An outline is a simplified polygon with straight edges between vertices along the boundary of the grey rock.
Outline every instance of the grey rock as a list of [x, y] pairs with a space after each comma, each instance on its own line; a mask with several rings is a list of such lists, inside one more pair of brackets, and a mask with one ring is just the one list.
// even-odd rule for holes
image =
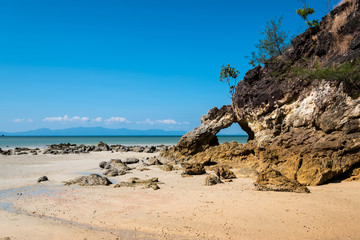
[[47, 176], [43, 176], [41, 177], [37, 180], [38, 184], [39, 182], [48, 181], [48, 180]]
[[108, 185], [112, 184], [112, 183], [108, 178], [100, 176], [101, 175], [96, 174], [92, 174], [88, 176], [82, 176], [74, 179], [64, 183], [67, 185], [77, 184], [81, 186], [87, 186]]
[[108, 163], [105, 161], [101, 161], [99, 164], [100, 169], [101, 168], [105, 168], [105, 167]]
[[128, 164], [134, 164], [139, 162], [139, 159], [137, 158], [127, 158], [127, 159], [123, 161], [123, 163]]

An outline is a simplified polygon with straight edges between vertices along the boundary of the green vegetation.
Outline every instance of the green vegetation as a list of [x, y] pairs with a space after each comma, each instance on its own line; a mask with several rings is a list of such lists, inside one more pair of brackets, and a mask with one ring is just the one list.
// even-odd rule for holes
[[264, 39], [259, 40], [259, 43], [255, 44], [255, 46], [258, 50], [257, 53], [252, 52], [250, 58], [249, 56], [245, 57], [250, 59], [249, 63], [254, 67], [257, 64], [264, 64], [269, 58], [284, 54], [285, 49], [289, 46], [289, 42], [287, 40], [288, 36], [288, 32], [285, 32], [281, 29], [282, 17], [278, 19], [271, 19], [267, 23], [265, 27], [266, 28], [265, 32], [260, 33], [265, 36]]
[[[234, 68], [229, 65], [231, 64], [227, 64], [227, 66], [223, 65], [220, 72], [220, 76], [219, 80], [222, 82], [227, 82], [227, 83], [229, 87], [229, 92], [231, 96], [232, 101], [235, 93], [235, 88], [237, 84], [238, 83], [237, 78], [240, 73], [239, 71]], [[233, 83], [233, 84], [231, 83], [232, 81]]]
[[319, 28], [319, 21], [316, 19], [315, 19], [311, 21], [308, 18], [308, 16], [315, 13], [315, 11], [314, 9], [307, 6], [306, 4], [306, 0], [301, 0], [301, 1], [303, 4], [303, 8], [298, 9], [296, 12], [296, 13], [304, 19], [309, 28], [311, 28], [315, 29]]
[[310, 81], [317, 79], [319, 80], [324, 79], [331, 81], [344, 82], [350, 89], [351, 94], [354, 98], [360, 96], [360, 57], [358, 59], [340, 64], [334, 67], [325, 67], [321, 68], [320, 64], [316, 64], [315, 68], [311, 69], [304, 67], [292, 67], [292, 71], [293, 75], [297, 76], [303, 79]]

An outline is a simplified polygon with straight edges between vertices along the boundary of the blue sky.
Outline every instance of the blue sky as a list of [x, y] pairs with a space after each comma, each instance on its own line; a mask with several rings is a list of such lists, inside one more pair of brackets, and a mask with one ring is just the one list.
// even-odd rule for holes
[[[258, 32], [263, 31], [267, 20], [284, 15], [283, 28], [293, 35], [298, 34], [305, 30], [305, 24], [295, 12], [302, 5], [296, 0], [263, 1], [258, 0], [248, 1], [214, 0], [148, 1], [130, 0], [126, 1], [94, 0], [46, 0], [42, 1], [0, 0], [0, 81], [1, 85], [0, 104], [0, 130], [11, 132], [35, 129], [44, 127], [55, 129], [82, 126], [101, 126], [111, 128], [183, 130], [188, 131], [199, 125], [201, 116], [214, 106], [220, 107], [225, 104], [230, 104], [227, 86], [218, 80], [221, 65], [230, 64], [240, 70], [242, 77], [250, 68], [245, 57], [255, 50], [254, 45], [261, 36]], [[322, 0], [307, 1], [317, 11], [316, 17], [321, 18], [326, 12]], [[240, 133], [240, 128], [235, 126], [224, 133]]]

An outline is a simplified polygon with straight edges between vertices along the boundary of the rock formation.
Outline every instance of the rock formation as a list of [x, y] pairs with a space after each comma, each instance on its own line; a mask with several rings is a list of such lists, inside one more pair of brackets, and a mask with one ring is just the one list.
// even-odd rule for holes
[[95, 174], [91, 174], [88, 176], [81, 176], [69, 181], [65, 182], [66, 187], [67, 186], [75, 184], [77, 184], [81, 186], [91, 186], [104, 185], [106, 186], [112, 184], [112, 183], [108, 178], [100, 176], [101, 175]]
[[285, 177], [279, 172], [278, 171], [269, 169], [269, 170], [263, 172], [259, 174], [257, 179], [255, 183], [254, 184], [257, 190], [262, 191], [270, 191], [268, 190], [275, 191], [290, 192], [305, 193], [309, 193], [310, 191], [303, 185], [294, 180], [289, 179]]
[[211, 146], [219, 145], [216, 135], [220, 130], [228, 127], [232, 125], [235, 120], [235, 117], [231, 106], [224, 106], [220, 109], [215, 107], [206, 114], [201, 117], [201, 126], [197, 127], [193, 131], [186, 134], [181, 138], [176, 147], [178, 151], [182, 154], [187, 155], [196, 153], [202, 151]]
[[[322, 19], [319, 29], [309, 29], [292, 40], [292, 44], [283, 55], [269, 60], [264, 67], [259, 66], [247, 72], [244, 78], [237, 86], [232, 105], [224, 106], [220, 109], [214, 108], [201, 118], [201, 125], [182, 137], [176, 147], [162, 153], [164, 157], [187, 160], [191, 162], [206, 162], [211, 161], [239, 167], [249, 167], [259, 172], [265, 172], [272, 169], [285, 178], [303, 185], [316, 185], [325, 183], [335, 178], [340, 177], [352, 170], [360, 161], [360, 18], [360, 10], [359, 1], [351, 0], [343, 3]], [[233, 124], [239, 124], [249, 137], [248, 144], [229, 143], [218, 145], [216, 134], [222, 129]]]

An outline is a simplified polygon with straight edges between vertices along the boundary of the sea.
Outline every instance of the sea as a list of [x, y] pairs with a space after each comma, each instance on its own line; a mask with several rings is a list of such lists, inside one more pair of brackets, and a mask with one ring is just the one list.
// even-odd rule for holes
[[[6, 149], [18, 147], [39, 148], [43, 148], [53, 144], [68, 143], [80, 145], [80, 144], [89, 145], [95, 145], [101, 141], [109, 145], [122, 144], [120, 145], [131, 146], [138, 145], [142, 146], [161, 145], [176, 145], [179, 140], [182, 136], [28, 136], [24, 137], [18, 136], [2, 136], [0, 139], [0, 149]], [[220, 143], [235, 141], [241, 143], [246, 143], [249, 136], [239, 135], [219, 135], [218, 138]]]

